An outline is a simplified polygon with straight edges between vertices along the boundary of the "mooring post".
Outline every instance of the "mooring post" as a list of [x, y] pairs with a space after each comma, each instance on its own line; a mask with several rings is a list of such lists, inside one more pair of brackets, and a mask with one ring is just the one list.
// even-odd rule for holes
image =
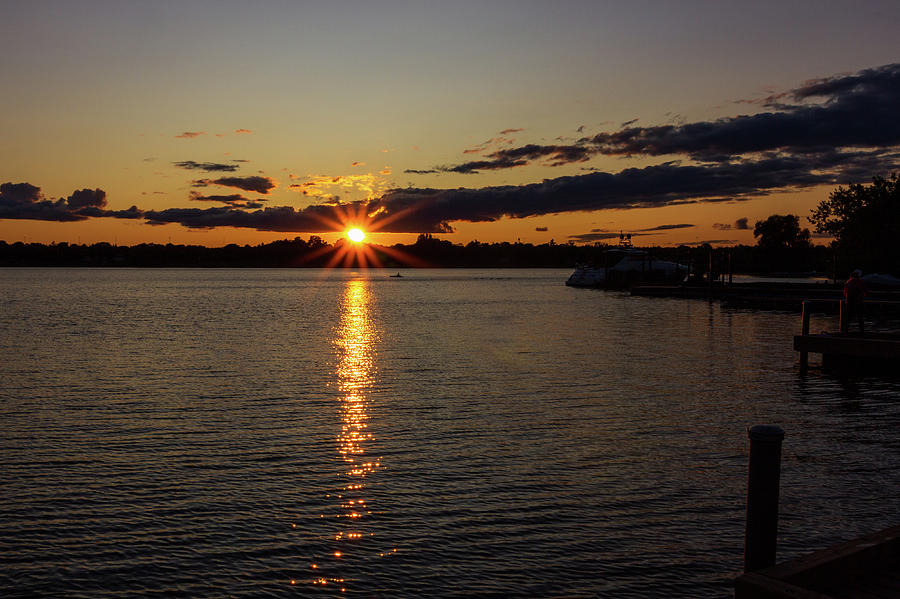
[[840, 302], [840, 320], [839, 318], [840, 326], [840, 333], [847, 333], [849, 330], [849, 315], [847, 301], [842, 299]]
[[728, 284], [730, 287], [733, 283], [733, 261], [732, 263], [733, 255], [733, 248], [729, 248], [728, 255], [728, 267], [729, 271], [728, 280]]
[[784, 433], [783, 429], [776, 425], [757, 425], [747, 429], [750, 445], [746, 515], [744, 572], [750, 572], [774, 565], [776, 552], [781, 450]]
[[[802, 301], [802, 317], [801, 336], [808, 336], [809, 334], [811, 308], [809, 301]], [[805, 374], [808, 369], [808, 351], [800, 351], [800, 366], [801, 374]]]

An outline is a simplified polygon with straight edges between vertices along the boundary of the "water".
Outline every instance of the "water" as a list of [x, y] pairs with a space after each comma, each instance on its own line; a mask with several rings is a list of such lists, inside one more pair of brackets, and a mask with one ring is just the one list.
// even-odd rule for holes
[[785, 427], [779, 554], [780, 560], [897, 523], [900, 509], [893, 496], [900, 483], [900, 387], [894, 379], [836, 379], [815, 372], [800, 378], [790, 338], [799, 327], [799, 315], [729, 310], [705, 302], [646, 298], [564, 287], [567, 270], [410, 270], [399, 280], [381, 271], [0, 269], [0, 452], [0, 592], [4, 597], [61, 596], [307, 597], [312, 596], [726, 597], [742, 563], [747, 424], [775, 422]]

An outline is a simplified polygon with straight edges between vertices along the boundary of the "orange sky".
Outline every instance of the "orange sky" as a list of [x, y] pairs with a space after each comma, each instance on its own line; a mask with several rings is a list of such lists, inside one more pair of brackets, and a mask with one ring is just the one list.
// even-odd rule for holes
[[640, 245], [754, 243], [752, 224], [774, 213], [806, 216], [838, 183], [867, 181], [898, 167], [896, 36], [897, 16], [883, 1], [859, 2], [851, 10], [808, 2], [772, 5], [749, 6], [701, 2], [612, 5], [574, 0], [552, 7], [537, 3], [468, 3], [427, 7], [357, 3], [351, 11], [328, 5], [288, 5], [260, 11], [238, 3], [192, 3], [182, 8], [92, 0], [82, 3], [18, 3], [8, 7], [0, 119], [0, 184], [12, 184], [0, 193], [0, 239], [12, 242], [251, 244], [317, 234], [331, 241], [341, 234], [311, 230], [307, 216], [315, 207], [361, 202], [404, 232], [369, 234], [376, 244], [408, 243], [429, 230], [450, 241], [587, 242], [624, 231]]

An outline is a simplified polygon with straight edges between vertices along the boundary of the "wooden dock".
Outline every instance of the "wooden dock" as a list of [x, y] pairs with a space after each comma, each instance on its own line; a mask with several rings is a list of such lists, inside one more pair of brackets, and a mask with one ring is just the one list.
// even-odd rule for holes
[[883, 599], [900, 597], [900, 525], [872, 534], [792, 560], [741, 575], [735, 582], [735, 599]]
[[[727, 284], [715, 283], [711, 285], [642, 285], [631, 287], [630, 294], [634, 296], [691, 299], [697, 299], [720, 302], [727, 307], [799, 312], [804, 301], [815, 302], [817, 311], [833, 314], [837, 314], [842, 295], [842, 286], [825, 283], [743, 283]], [[867, 313], [875, 317], [900, 315], [900, 291], [892, 290], [870, 290], [866, 303]]]
[[[800, 365], [802, 373], [808, 369], [808, 353], [816, 353], [822, 355], [822, 368], [827, 369], [851, 369], [856, 370], [892, 368], [900, 364], [900, 334], [879, 332], [851, 332], [846, 301], [839, 301], [840, 322], [838, 331], [810, 334], [810, 317], [815, 303], [821, 306], [822, 301], [813, 302], [809, 300], [802, 302], [801, 317], [801, 334], [794, 337], [794, 350], [800, 352]], [[866, 302], [866, 310], [882, 308], [886, 305], [895, 309], [895, 301], [885, 302]]]
[[776, 556], [781, 447], [785, 432], [778, 425], [758, 425], [748, 428], [749, 450], [744, 566], [744, 573], [734, 580], [735, 599], [883, 599], [900, 597], [900, 525], [778, 564]]

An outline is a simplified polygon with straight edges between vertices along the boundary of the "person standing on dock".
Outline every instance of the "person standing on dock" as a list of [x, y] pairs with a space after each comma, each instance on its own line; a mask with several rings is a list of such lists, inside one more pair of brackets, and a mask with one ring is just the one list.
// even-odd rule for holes
[[860, 333], [864, 333], [864, 314], [863, 305], [864, 299], [867, 293], [867, 288], [865, 283], [862, 279], [862, 271], [858, 269], [852, 271], [851, 276], [846, 282], [843, 289], [843, 296], [847, 303], [848, 311], [848, 322], [856, 315], [858, 321]]

